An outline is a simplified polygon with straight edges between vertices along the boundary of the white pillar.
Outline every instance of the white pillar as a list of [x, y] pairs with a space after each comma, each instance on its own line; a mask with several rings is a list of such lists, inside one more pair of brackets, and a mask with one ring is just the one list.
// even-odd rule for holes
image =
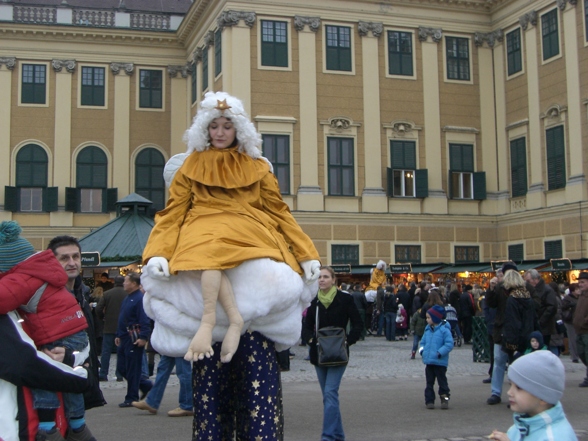
[[382, 23], [369, 23], [359, 22], [367, 28], [362, 32], [360, 25], [360, 32], [362, 43], [363, 98], [364, 140], [365, 184], [362, 195], [362, 212], [388, 212], [388, 199], [382, 185], [381, 138], [380, 103], [380, 94], [378, 44], [378, 39], [383, 29]]
[[188, 110], [189, 111], [190, 90], [189, 86], [190, 82], [189, 72], [187, 66], [169, 66], [168, 70], [171, 80], [171, 100], [170, 113], [171, 123], [170, 146], [170, 152], [172, 156], [186, 151], [186, 146], [182, 139], [187, 127], [189, 120]]
[[297, 210], [306, 211], [324, 211], [324, 197], [318, 181], [318, 126], [316, 72], [316, 33], [319, 27], [318, 18], [314, 26], [310, 18], [303, 17], [296, 17], [296, 25], [298, 32], [299, 62], [300, 112], [300, 185], [297, 191]]
[[448, 214], [447, 196], [442, 185], [444, 178], [441, 171], [442, 158], [439, 85], [438, 44], [442, 37], [441, 30], [427, 29], [428, 34], [423, 34], [423, 27], [419, 31], [419, 37], [422, 42], [423, 83], [425, 134], [424, 132], [425, 150], [425, 165], [428, 171], [429, 197], [423, 200], [423, 213]]
[[[0, 157], [4, 159], [0, 163], [0, 205], [4, 205], [4, 187], [10, 185], [10, 169], [11, 147], [10, 143], [11, 125], [11, 111], [12, 71], [14, 68], [15, 58], [0, 58], [0, 104], [0, 128]], [[9, 220], [2, 217], [0, 220]]]
[[581, 119], [582, 111], [581, 96], [579, 92], [581, 90], [579, 74], [580, 70], [579, 63], [578, 37], [577, 32], [576, 13], [577, 9], [575, 5], [566, 3], [566, 8], [563, 13], [563, 28], [565, 52], [567, 97], [568, 108], [567, 117], [568, 139], [570, 164], [566, 188], [566, 202], [570, 203], [582, 201], [587, 199], [586, 180], [583, 170], [584, 164], [584, 151], [582, 143], [582, 123]]
[[529, 132], [528, 152], [530, 175], [530, 183], [527, 195], [526, 209], [536, 209], [545, 206], [545, 201], [544, 192], [545, 188], [542, 169], [543, 146], [541, 133], [542, 129], [540, 115], [539, 65], [537, 41], [537, 32], [536, 21], [529, 21], [525, 30], [526, 56], [527, 81]]
[[[131, 77], [134, 70], [134, 65], [130, 63], [121, 65], [113, 63], [111, 67], [114, 77], [114, 127], [113, 150], [113, 165], [112, 169], [113, 177], [113, 188], [118, 188], [118, 200], [130, 193], [130, 107], [131, 106], [130, 97]], [[124, 75], [120, 70], [121, 66], [125, 68]]]

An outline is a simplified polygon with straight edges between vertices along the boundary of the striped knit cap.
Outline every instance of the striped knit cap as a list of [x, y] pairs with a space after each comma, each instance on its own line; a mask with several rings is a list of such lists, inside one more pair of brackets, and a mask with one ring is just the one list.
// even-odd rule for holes
[[35, 253], [35, 249], [27, 240], [20, 236], [22, 230], [18, 223], [14, 221], [3, 221], [0, 225], [0, 272], [5, 272]]

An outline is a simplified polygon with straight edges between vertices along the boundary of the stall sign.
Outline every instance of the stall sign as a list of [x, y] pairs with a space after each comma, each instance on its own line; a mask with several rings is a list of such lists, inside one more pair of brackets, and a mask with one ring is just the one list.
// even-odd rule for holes
[[571, 270], [572, 268], [572, 264], [570, 260], [566, 258], [561, 258], [563, 259], [552, 259], [550, 260], [552, 268], [553, 271]]
[[333, 264], [335, 265], [331, 265], [331, 267], [336, 274], [350, 274], [351, 272], [351, 265], [349, 264]]
[[412, 271], [412, 266], [409, 262], [405, 264], [391, 264], [389, 265], [391, 273], [396, 274], [411, 273]]
[[82, 252], [81, 255], [81, 263], [82, 267], [92, 267], [99, 266], [100, 264], [100, 253], [98, 252]]

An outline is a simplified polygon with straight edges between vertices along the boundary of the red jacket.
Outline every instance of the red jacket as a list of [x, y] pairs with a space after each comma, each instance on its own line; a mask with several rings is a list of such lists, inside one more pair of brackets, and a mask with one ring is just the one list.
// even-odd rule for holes
[[34, 341], [37, 347], [74, 334], [87, 328], [87, 321], [73, 294], [64, 287], [68, 280], [67, 275], [51, 250], [46, 250], [30, 257], [4, 273], [0, 273], [0, 314], [6, 314], [10, 311], [18, 308], [20, 313], [24, 320], [23, 327], [27, 333]]

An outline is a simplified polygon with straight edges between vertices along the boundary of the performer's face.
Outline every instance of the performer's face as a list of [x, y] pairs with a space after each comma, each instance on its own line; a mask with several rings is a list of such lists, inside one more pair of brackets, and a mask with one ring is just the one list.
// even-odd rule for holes
[[229, 147], [233, 144], [236, 136], [236, 130], [231, 120], [224, 117], [219, 117], [211, 122], [208, 129], [211, 142], [212, 145], [217, 148], [222, 149]]

